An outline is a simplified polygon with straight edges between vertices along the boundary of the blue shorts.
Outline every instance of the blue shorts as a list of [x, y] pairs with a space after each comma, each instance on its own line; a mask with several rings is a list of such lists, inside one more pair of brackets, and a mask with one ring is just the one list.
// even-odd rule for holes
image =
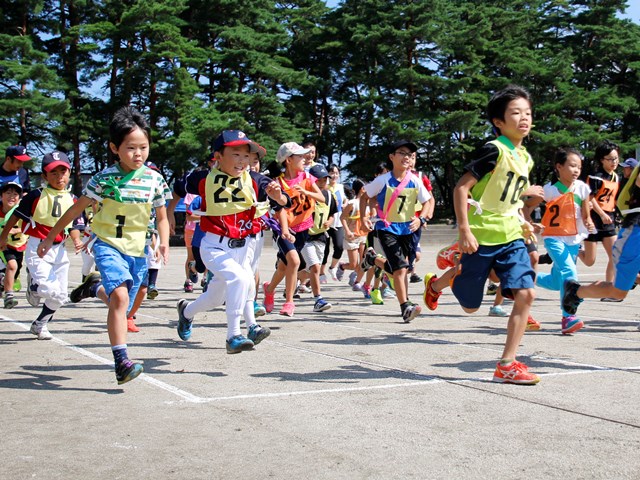
[[507, 244], [492, 246], [480, 246], [475, 254], [462, 254], [460, 261], [460, 272], [453, 278], [452, 291], [463, 308], [474, 309], [480, 307], [483, 297], [485, 283], [492, 268], [499, 279], [503, 295], [508, 298], [513, 298], [512, 289], [534, 289], [535, 272], [532, 267], [525, 243], [520, 239]]
[[102, 283], [108, 296], [120, 285], [125, 284], [129, 292], [129, 305], [128, 312], [131, 308], [138, 290], [144, 279], [148, 269], [146, 257], [135, 257], [123, 254], [114, 247], [98, 239], [93, 246], [93, 253], [96, 265], [102, 277]]
[[624, 228], [620, 230], [618, 237], [613, 247], [613, 258], [616, 270], [614, 285], [619, 290], [629, 291], [635, 283], [636, 277], [640, 270], [640, 225], [635, 225], [628, 228]]

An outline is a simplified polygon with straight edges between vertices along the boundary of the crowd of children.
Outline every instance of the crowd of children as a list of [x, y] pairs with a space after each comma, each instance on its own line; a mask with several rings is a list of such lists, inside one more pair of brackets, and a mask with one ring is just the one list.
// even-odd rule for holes
[[[422, 280], [416, 272], [420, 254], [420, 235], [434, 214], [435, 203], [428, 178], [415, 170], [418, 144], [401, 139], [388, 146], [388, 161], [378, 166], [371, 182], [355, 179], [347, 189], [339, 181], [339, 167], [317, 163], [314, 143], [282, 143], [275, 156], [277, 160], [265, 168], [266, 150], [239, 130], [224, 130], [214, 140], [208, 166], [192, 171], [176, 181], [172, 193], [155, 164], [149, 161], [150, 129], [143, 115], [128, 106], [117, 111], [110, 126], [110, 148], [117, 162], [93, 176], [78, 199], [67, 190], [72, 165], [64, 152], [53, 151], [42, 158], [42, 187], [28, 191], [18, 173], [0, 178], [0, 248], [3, 271], [4, 309], [15, 308], [21, 268], [27, 267], [26, 295], [29, 305], [42, 307], [30, 330], [40, 340], [52, 339], [49, 329], [56, 311], [66, 303], [96, 296], [107, 305], [107, 326], [118, 384], [133, 380], [144, 370], [141, 364], [128, 359], [127, 332], [139, 332], [135, 315], [145, 299], [153, 300], [161, 293], [157, 286], [158, 269], [169, 260], [169, 235], [175, 224], [173, 209], [182, 197], [186, 205], [185, 243], [188, 251], [183, 290], [192, 294], [202, 273], [202, 290], [195, 299], [181, 299], [177, 305], [177, 337], [190, 340], [196, 315], [224, 305], [227, 321], [226, 352], [233, 355], [251, 349], [270, 336], [271, 330], [255, 321], [275, 309], [277, 287], [284, 281], [284, 296], [279, 315], [295, 316], [295, 299], [307, 291], [313, 295], [313, 313], [327, 312], [333, 307], [322, 295], [322, 286], [330, 280], [341, 282], [348, 270], [350, 287], [378, 306], [391, 296], [397, 297], [401, 319], [408, 324], [420, 315], [423, 307], [409, 299], [409, 283]], [[504, 350], [492, 376], [495, 382], [535, 385], [540, 379], [515, 357], [525, 331], [541, 329], [530, 314], [536, 286], [560, 292], [561, 334], [573, 334], [585, 325], [575, 314], [584, 297], [621, 301], [636, 283], [640, 266], [640, 178], [636, 161], [617, 199], [623, 227], [615, 240], [618, 147], [606, 141], [595, 150], [599, 171], [582, 182], [583, 158], [576, 149], [560, 148], [553, 159], [554, 179], [543, 187], [528, 182], [534, 161], [523, 144], [532, 127], [532, 101], [526, 89], [512, 85], [493, 94], [486, 113], [496, 137], [478, 149], [456, 185], [453, 196], [458, 232], [458, 241], [438, 253], [436, 265], [445, 271], [442, 275], [425, 274], [423, 300], [429, 310], [436, 310], [443, 290], [449, 287], [464, 312], [475, 312], [482, 304], [486, 279], [496, 282], [496, 299], [489, 315], [508, 317]], [[609, 257], [605, 281], [583, 286], [578, 282], [577, 259], [590, 266], [595, 260], [596, 242], [602, 242]], [[63, 243], [70, 236], [77, 254], [83, 252], [83, 282], [68, 295], [69, 260]], [[262, 282], [257, 265], [266, 239], [272, 239], [278, 258], [270, 280]], [[536, 232], [543, 237], [551, 273], [537, 273]], [[8, 165], [29, 160], [24, 147], [12, 146], [6, 151]], [[528, 213], [546, 201], [541, 222], [533, 222]], [[501, 309], [502, 297], [514, 300], [510, 314]]]

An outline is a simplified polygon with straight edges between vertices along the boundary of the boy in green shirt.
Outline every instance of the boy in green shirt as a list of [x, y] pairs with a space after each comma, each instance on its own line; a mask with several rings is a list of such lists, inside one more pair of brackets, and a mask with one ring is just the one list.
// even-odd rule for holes
[[453, 292], [466, 313], [476, 312], [481, 305], [484, 285], [492, 268], [499, 277], [504, 297], [514, 299], [514, 306], [508, 321], [506, 342], [502, 356], [496, 367], [493, 380], [497, 382], [521, 384], [537, 384], [540, 377], [528, 371], [528, 367], [516, 360], [516, 352], [525, 330], [530, 309], [535, 297], [534, 285], [535, 273], [531, 265], [524, 239], [530, 236], [520, 210], [523, 205], [521, 197], [525, 195], [540, 196], [540, 187], [530, 187], [528, 177], [534, 162], [522, 143], [532, 127], [531, 99], [528, 92], [520, 87], [511, 85], [493, 95], [488, 105], [488, 117], [498, 137], [478, 150], [474, 161], [465, 167], [466, 171], [454, 189], [454, 203], [459, 231], [459, 248], [461, 255], [459, 267], [448, 270], [440, 279], [433, 274], [426, 274], [424, 298], [427, 307], [434, 311], [443, 289], [450, 284]]

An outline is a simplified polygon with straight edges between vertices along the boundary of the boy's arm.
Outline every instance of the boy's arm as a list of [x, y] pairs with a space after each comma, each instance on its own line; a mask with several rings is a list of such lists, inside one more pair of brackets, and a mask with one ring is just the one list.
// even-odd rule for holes
[[155, 208], [156, 212], [156, 224], [158, 231], [160, 243], [159, 244], [158, 251], [165, 264], [168, 263], [169, 257], [169, 243], [170, 229], [167, 212], [167, 208], [163, 206]]
[[[315, 200], [320, 203], [326, 203], [324, 196], [318, 186], [314, 183], [311, 187], [311, 190], [305, 190], [302, 188], [300, 188], [300, 191], [309, 197]], [[294, 188], [296, 188], [295, 185]]]
[[84, 195], [82, 195], [62, 216], [51, 229], [46, 239], [43, 240], [38, 247], [38, 251], [37, 252], [39, 257], [44, 257], [53, 244], [53, 242], [58, 234], [60, 234], [68, 224], [72, 223], [73, 220], [82, 214], [83, 210], [91, 204], [92, 199]]
[[352, 240], [353, 235], [349, 228], [348, 223], [348, 218], [353, 208], [352, 204], [348, 203], [343, 209], [340, 216], [340, 220], [342, 225], [344, 229], [345, 237]]
[[471, 231], [468, 220], [468, 204], [467, 200], [469, 196], [471, 188], [477, 183], [477, 179], [470, 173], [468, 172], [463, 175], [454, 189], [454, 205], [459, 233], [459, 246], [461, 252], [471, 254], [478, 250], [478, 244], [477, 240]]

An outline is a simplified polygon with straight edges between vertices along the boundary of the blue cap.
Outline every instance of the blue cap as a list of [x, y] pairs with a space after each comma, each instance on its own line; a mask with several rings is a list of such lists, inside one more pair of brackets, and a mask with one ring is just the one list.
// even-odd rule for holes
[[251, 153], [258, 152], [257, 144], [253, 142], [247, 137], [245, 133], [239, 130], [224, 130], [215, 140], [213, 144], [213, 151], [216, 152], [221, 151], [223, 147], [232, 146], [249, 145]]
[[26, 152], [26, 147], [19, 145], [14, 145], [7, 148], [6, 153], [6, 157], [12, 157], [20, 161], [27, 161], [31, 159]]

